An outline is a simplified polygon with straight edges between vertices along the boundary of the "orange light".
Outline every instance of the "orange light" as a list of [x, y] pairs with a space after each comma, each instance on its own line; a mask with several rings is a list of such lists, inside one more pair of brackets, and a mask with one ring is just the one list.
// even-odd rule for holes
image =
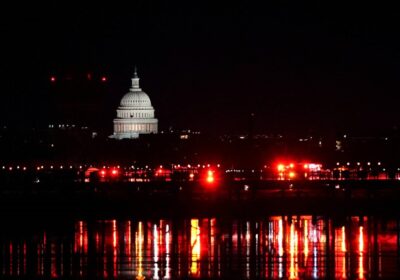
[[290, 163], [289, 167], [292, 168], [294, 167], [294, 164], [292, 163]]
[[308, 169], [309, 165], [308, 167], [308, 164], [304, 164], [304, 169]]
[[289, 172], [288, 176], [289, 174], [289, 178], [294, 178], [295, 177], [295, 173], [293, 172]]
[[278, 168], [277, 166], [278, 171], [284, 171], [285, 168], [283, 164], [278, 164]]

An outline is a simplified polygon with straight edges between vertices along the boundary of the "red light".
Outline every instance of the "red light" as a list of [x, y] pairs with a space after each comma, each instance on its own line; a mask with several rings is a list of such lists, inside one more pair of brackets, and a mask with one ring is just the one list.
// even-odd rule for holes
[[113, 175], [114, 176], [118, 175], [118, 170], [114, 169], [111, 171], [112, 176]]
[[56, 77], [55, 76], [51, 76], [50, 79], [51, 82], [55, 82], [56, 81]]
[[102, 82], [106, 82], [107, 80], [107, 79], [104, 75], [101, 79]]
[[285, 167], [283, 164], [278, 164], [277, 168], [279, 172], [280, 171], [284, 171]]
[[103, 178], [104, 176], [105, 178], [106, 172], [105, 170], [101, 170], [100, 173], [100, 174]]
[[214, 171], [208, 170], [206, 179], [207, 183], [213, 183], [215, 180], [213, 172]]

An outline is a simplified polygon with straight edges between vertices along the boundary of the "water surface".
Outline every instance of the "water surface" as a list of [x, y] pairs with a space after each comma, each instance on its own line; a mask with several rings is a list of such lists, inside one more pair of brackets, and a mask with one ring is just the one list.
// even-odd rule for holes
[[23, 223], [2, 224], [1, 243], [0, 269], [2, 277], [47, 279], [51, 278], [82, 279], [90, 278], [103, 279], [184, 279], [188, 278], [289, 279], [357, 279], [400, 278], [399, 259], [400, 248], [399, 219], [364, 216], [333, 218], [318, 216], [265, 216], [267, 217], [247, 220], [217, 217], [182, 219], [141, 219], [133, 217], [128, 219], [86, 220], [66, 221], [57, 226], [32, 226], [32, 221], [25, 227]]

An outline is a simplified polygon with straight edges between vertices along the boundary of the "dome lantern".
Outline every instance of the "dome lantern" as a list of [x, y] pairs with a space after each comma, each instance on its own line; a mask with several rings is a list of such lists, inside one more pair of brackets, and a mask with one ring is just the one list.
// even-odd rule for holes
[[132, 79], [131, 78], [132, 84], [131, 89], [134, 90], [140, 90], [139, 79], [137, 72], [137, 69], [135, 65], [134, 75]]

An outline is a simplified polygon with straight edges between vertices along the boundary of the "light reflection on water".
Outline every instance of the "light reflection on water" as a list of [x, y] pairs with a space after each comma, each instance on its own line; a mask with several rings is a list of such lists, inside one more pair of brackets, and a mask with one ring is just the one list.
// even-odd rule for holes
[[297, 279], [309, 278], [318, 279], [332, 278], [337, 279], [356, 279], [395, 278], [400, 276], [398, 265], [399, 259], [399, 220], [382, 220], [372, 217], [348, 217], [339, 221], [322, 217], [300, 216], [271, 216], [264, 219], [243, 220], [211, 218], [196, 218], [184, 220], [120, 220], [76, 221], [73, 229], [65, 229], [61, 231], [43, 231], [15, 235], [9, 234], [1, 234], [1, 276], [35, 276], [41, 278], [57, 278], [61, 277], [76, 278], [167, 279], [192, 278]]

